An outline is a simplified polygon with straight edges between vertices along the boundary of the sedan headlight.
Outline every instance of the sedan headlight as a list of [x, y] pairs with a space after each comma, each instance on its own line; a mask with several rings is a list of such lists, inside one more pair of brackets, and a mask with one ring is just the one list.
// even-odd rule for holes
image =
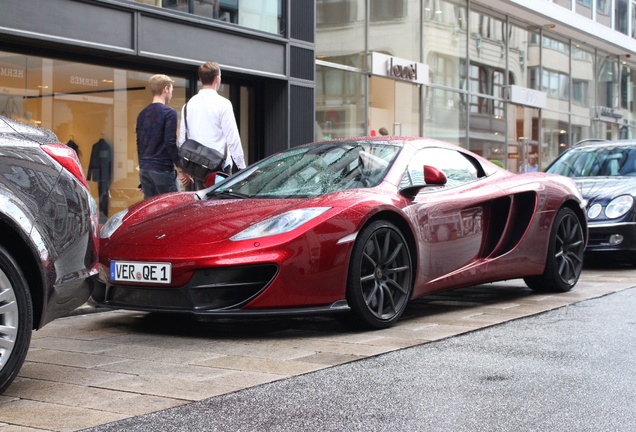
[[309, 208], [293, 210], [274, 217], [258, 223], [231, 237], [230, 240], [235, 241], [258, 238], [280, 234], [288, 232], [306, 223], [330, 209], [330, 207], [318, 207], [314, 208]]
[[631, 210], [633, 205], [634, 201], [633, 197], [629, 195], [623, 195], [612, 200], [607, 206], [605, 212], [606, 216], [613, 219], [618, 218], [624, 215]]
[[596, 203], [589, 207], [587, 211], [587, 215], [589, 219], [596, 219], [601, 213], [602, 209], [602, 205], [598, 203]]
[[128, 213], [128, 209], [124, 209], [114, 215], [110, 218], [108, 220], [100, 230], [100, 238], [108, 238], [123, 224], [123, 219], [126, 215]]

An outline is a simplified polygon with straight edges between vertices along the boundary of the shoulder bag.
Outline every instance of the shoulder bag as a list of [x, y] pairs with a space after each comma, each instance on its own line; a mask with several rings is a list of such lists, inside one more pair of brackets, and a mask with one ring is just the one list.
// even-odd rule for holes
[[202, 181], [212, 172], [219, 171], [223, 171], [225, 161], [227, 157], [227, 147], [225, 155], [218, 151], [202, 144], [195, 140], [188, 138], [187, 115], [187, 103], [184, 108], [185, 136], [185, 141], [179, 148], [180, 168], [187, 174], [196, 179]]

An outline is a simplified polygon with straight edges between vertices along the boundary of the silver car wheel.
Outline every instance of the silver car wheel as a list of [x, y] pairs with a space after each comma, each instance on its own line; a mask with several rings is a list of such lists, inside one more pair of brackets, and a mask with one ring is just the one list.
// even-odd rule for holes
[[5, 272], [0, 269], [0, 370], [5, 366], [14, 348], [18, 331], [19, 321], [19, 312], [14, 290], [10, 281]]

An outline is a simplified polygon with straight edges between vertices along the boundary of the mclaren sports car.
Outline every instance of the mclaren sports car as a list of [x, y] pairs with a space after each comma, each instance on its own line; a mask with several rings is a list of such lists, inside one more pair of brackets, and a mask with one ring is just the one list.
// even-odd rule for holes
[[131, 310], [186, 313], [216, 316], [254, 316], [338, 313], [366, 328], [386, 328], [399, 319], [411, 299], [448, 289], [521, 277], [532, 290], [562, 292], [572, 289], [581, 274], [588, 230], [582, 197], [570, 178], [543, 173], [514, 174], [458, 146], [430, 139], [394, 137], [363, 137], [320, 142], [295, 147], [270, 156], [202, 190], [161, 195], [139, 203], [111, 217], [100, 231], [100, 280], [92, 295], [98, 305]]

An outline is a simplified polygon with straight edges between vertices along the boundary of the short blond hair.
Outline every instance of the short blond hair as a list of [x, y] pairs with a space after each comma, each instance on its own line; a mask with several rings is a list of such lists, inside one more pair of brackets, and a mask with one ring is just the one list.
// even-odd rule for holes
[[163, 90], [166, 86], [170, 86], [174, 81], [169, 76], [162, 74], [157, 74], [150, 77], [149, 82], [151, 93], [155, 96], [163, 94]]

